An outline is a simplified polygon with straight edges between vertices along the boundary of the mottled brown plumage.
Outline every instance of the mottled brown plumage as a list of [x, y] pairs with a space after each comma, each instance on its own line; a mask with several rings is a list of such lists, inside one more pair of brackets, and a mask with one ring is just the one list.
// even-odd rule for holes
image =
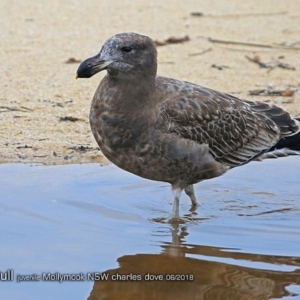
[[[132, 33], [123, 33], [114, 36], [106, 41], [99, 54], [83, 62], [77, 72], [77, 77], [89, 77], [104, 69], [108, 72], [99, 85], [93, 100], [90, 113], [90, 120], [92, 132], [104, 155], [119, 167], [130, 172], [148, 179], [169, 182], [172, 186], [175, 196], [173, 211], [170, 218], [178, 218], [178, 205], [180, 194], [183, 189], [190, 197], [193, 205], [197, 204], [192, 185], [200, 181], [222, 175], [230, 168], [242, 165], [260, 157], [280, 143], [282, 149], [291, 136], [296, 141], [294, 150], [300, 150], [299, 124], [298, 120], [291, 118], [290, 114], [278, 107], [260, 102], [243, 101], [235, 97], [193, 84], [165, 77], [156, 76], [157, 66], [156, 58], [157, 54], [154, 42], [148, 37]], [[285, 154], [298, 154], [294, 151], [288, 150], [279, 152]]]

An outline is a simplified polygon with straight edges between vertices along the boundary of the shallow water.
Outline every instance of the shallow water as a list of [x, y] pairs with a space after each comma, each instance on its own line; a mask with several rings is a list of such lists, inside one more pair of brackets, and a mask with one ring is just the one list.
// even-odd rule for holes
[[[268, 160], [261, 163], [256, 162], [230, 171], [224, 176], [196, 185], [197, 199], [203, 204], [195, 211], [190, 211], [190, 203], [186, 195], [182, 195], [180, 210], [183, 221], [179, 224], [167, 224], [159, 221], [168, 215], [172, 206], [172, 195], [168, 184], [146, 180], [123, 171], [112, 165], [102, 166], [95, 164], [56, 166], [36, 166], [17, 164], [0, 164], [0, 254], [1, 260], [0, 269], [2, 273], [9, 269], [14, 271], [13, 281], [2, 281], [0, 289], [1, 299], [88, 299], [159, 299], [300, 299], [300, 186], [299, 172], [300, 160], [297, 156], [275, 160]], [[62, 274], [81, 274], [80, 281], [47, 281], [42, 274], [57, 273]], [[40, 280], [32, 282], [17, 282], [18, 275], [35, 275], [40, 276]], [[95, 282], [92, 278], [94, 272], [103, 273], [103, 279]]]

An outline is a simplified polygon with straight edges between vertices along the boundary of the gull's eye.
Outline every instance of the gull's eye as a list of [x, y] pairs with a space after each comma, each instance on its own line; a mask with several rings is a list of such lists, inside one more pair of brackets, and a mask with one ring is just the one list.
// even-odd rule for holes
[[125, 46], [121, 48], [122, 51], [126, 53], [128, 53], [132, 51], [132, 47], [130, 46]]

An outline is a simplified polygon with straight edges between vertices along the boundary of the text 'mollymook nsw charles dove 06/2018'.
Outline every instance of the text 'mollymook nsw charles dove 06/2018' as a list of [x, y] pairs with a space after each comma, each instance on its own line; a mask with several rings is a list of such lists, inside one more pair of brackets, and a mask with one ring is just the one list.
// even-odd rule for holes
[[290, 114], [279, 107], [265, 103], [242, 100], [230, 95], [187, 82], [157, 75], [157, 53], [155, 44], [149, 37], [134, 33], [120, 33], [108, 39], [97, 55], [82, 62], [77, 71], [77, 78], [88, 78], [105, 69], [107, 74], [100, 83], [95, 93], [90, 110], [90, 123], [93, 134], [103, 154], [117, 166], [136, 175], [153, 180], [168, 182], [172, 185], [174, 196], [173, 210], [167, 220], [179, 219], [179, 199], [183, 189], [190, 198], [193, 206], [197, 205], [193, 184], [222, 175], [231, 168], [243, 165], [253, 160], [299, 154], [300, 146], [300, 119], [292, 118]]

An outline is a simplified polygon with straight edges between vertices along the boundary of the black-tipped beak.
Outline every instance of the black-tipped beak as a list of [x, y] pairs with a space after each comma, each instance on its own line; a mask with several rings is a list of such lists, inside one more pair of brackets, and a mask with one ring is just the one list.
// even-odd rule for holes
[[105, 68], [113, 62], [114, 61], [101, 61], [99, 58], [99, 54], [95, 56], [87, 59], [82, 62], [78, 68], [76, 75], [76, 79], [79, 78], [89, 78], [96, 74], [97, 73], [105, 69], [107, 69]]

